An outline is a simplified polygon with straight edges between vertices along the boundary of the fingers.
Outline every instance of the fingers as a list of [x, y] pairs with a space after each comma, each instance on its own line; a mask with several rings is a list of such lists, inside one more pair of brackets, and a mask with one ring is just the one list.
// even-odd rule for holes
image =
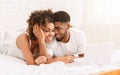
[[74, 59], [73, 61], [74, 57], [69, 57], [68, 59], [69, 63], [73, 63], [74, 61]]
[[66, 56], [63, 58], [63, 62], [67, 64], [68, 63], [73, 63], [75, 61], [73, 59], [75, 58], [72, 56]]
[[72, 63], [74, 62], [74, 61], [73, 59], [68, 62]]
[[35, 61], [35, 62], [37, 65], [42, 64], [44, 64], [46, 61], [46, 57], [44, 56], [39, 56]]
[[34, 34], [39, 31], [39, 26], [38, 25], [34, 25], [33, 30], [33, 32]]
[[36, 38], [40, 41], [44, 41], [45, 39], [45, 35], [43, 31], [40, 26], [36, 25], [34, 25], [33, 30], [33, 32]]
[[68, 64], [69, 63], [73, 63], [75, 61], [72, 59], [70, 60], [65, 60], [64, 63]]

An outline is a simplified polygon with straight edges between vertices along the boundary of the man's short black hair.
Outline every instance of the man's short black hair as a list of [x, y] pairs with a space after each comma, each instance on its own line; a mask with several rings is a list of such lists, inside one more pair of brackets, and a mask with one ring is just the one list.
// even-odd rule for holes
[[70, 22], [70, 16], [67, 12], [63, 11], [58, 11], [54, 13], [54, 22], [61, 22], [65, 23], [66, 22]]

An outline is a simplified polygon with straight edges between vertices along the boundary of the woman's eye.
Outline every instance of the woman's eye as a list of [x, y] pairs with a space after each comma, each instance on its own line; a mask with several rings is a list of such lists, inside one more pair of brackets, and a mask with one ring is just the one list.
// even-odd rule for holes
[[44, 32], [49, 32], [49, 30], [44, 30]]

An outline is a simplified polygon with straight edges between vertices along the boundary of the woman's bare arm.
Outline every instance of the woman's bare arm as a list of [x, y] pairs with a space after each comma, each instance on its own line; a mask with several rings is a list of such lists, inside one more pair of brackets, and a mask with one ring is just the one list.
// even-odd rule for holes
[[30, 49], [29, 36], [23, 33], [24, 34], [19, 35], [16, 41], [16, 44], [17, 46], [22, 52], [27, 64], [30, 65], [34, 65], [35, 64], [34, 60], [33, 55]]
[[37, 38], [38, 39], [39, 47], [39, 52], [40, 56], [47, 56], [46, 46], [45, 43], [45, 36], [43, 30], [37, 25], [36, 24], [33, 28], [33, 32]]

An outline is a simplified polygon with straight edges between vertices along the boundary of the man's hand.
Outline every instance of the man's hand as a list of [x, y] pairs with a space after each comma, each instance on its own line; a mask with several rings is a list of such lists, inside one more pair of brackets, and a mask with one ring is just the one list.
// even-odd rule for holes
[[73, 63], [75, 61], [73, 59], [75, 58], [72, 56], [64, 56], [66, 57], [61, 57], [60, 60], [67, 64], [68, 63]]
[[35, 58], [35, 63], [38, 65], [46, 63], [47, 60], [45, 56], [39, 56], [36, 60]]

